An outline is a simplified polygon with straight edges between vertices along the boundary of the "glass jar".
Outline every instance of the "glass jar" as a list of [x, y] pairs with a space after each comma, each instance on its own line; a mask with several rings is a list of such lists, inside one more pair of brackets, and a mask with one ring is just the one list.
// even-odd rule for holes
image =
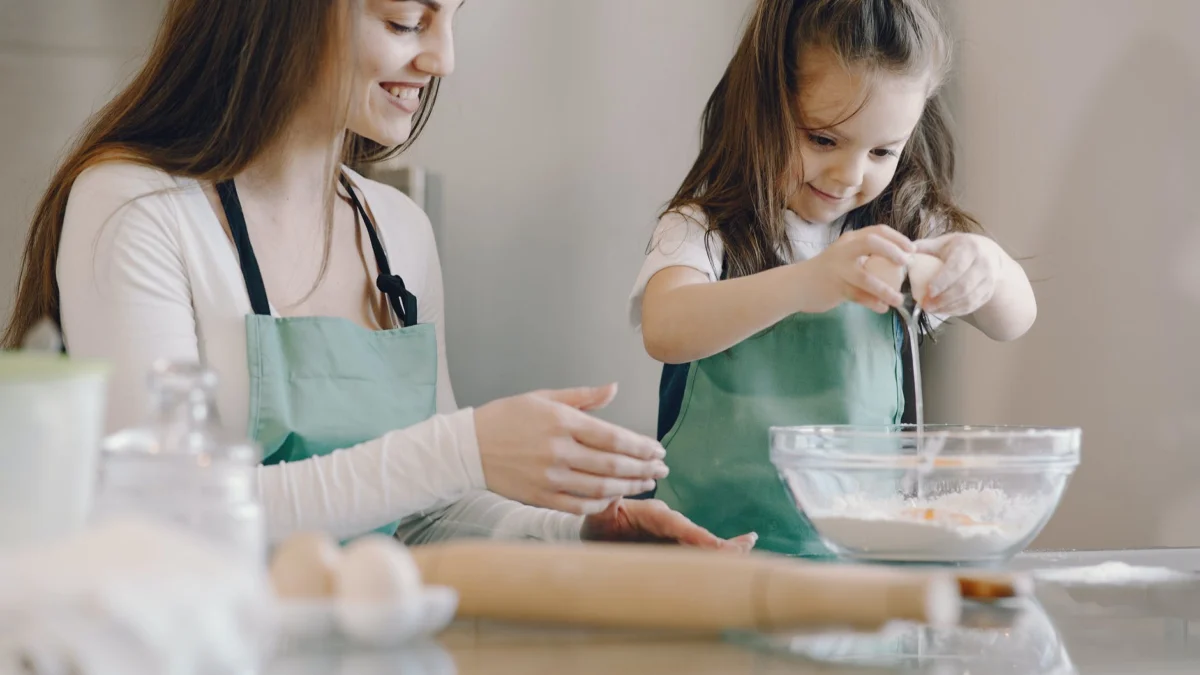
[[229, 434], [220, 423], [215, 398], [217, 374], [197, 363], [162, 362], [155, 364], [149, 379], [150, 409], [145, 425], [121, 431], [106, 438], [102, 445], [97, 495], [93, 510], [94, 520], [124, 513], [136, 513], [165, 520], [201, 536], [260, 567], [266, 565], [266, 542], [263, 512], [257, 498], [256, 472], [261, 460], [261, 449], [250, 440]]

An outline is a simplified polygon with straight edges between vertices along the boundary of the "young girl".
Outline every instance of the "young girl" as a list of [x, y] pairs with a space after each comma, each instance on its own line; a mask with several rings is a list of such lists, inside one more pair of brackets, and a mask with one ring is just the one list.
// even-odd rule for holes
[[920, 304], [935, 317], [926, 328], [957, 315], [995, 340], [1013, 340], [1028, 331], [1036, 315], [1035, 299], [1024, 271], [952, 201], [954, 148], [940, 91], [949, 66], [949, 42], [931, 0], [760, 0], [736, 52], [703, 112], [700, 155], [662, 216], [631, 298], [631, 321], [641, 328], [647, 353], [664, 364], [660, 394], [659, 435], [668, 451], [669, 476], [658, 484], [657, 496], [718, 536], [757, 530], [760, 548], [793, 555], [826, 555], [809, 522], [797, 511], [768, 459], [768, 429], [771, 425], [900, 423], [903, 410], [902, 328], [891, 308], [903, 303], [898, 285], [872, 273], [867, 257], [902, 266], [918, 251], [943, 261]]

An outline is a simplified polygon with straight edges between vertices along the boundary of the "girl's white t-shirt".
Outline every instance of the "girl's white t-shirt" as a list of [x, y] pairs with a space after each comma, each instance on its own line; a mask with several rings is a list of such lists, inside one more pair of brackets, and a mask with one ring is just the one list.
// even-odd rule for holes
[[[224, 424], [236, 434], [247, 434], [249, 403], [245, 317], [252, 312], [235, 249], [198, 182], [132, 163], [106, 162], [85, 170], [71, 187], [57, 263], [64, 340], [72, 356], [102, 358], [112, 363], [106, 428], [110, 432], [140, 424], [148, 411], [147, 375], [157, 359], [203, 361], [218, 373], [217, 408]], [[486, 491], [471, 409], [458, 410], [446, 365], [443, 281], [433, 233], [427, 216], [404, 193], [346, 170], [373, 214], [393, 272], [401, 276], [419, 300], [424, 321], [435, 324], [438, 353], [437, 415], [425, 422], [319, 458], [258, 468], [258, 487], [272, 542], [304, 530], [323, 530], [343, 539], [403, 518], [399, 535], [414, 543], [458, 536], [578, 539], [581, 519], [569, 514], [525, 506]]]

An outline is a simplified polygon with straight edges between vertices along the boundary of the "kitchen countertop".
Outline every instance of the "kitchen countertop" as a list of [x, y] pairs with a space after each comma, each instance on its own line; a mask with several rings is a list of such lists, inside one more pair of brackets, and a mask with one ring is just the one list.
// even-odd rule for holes
[[[879, 673], [897, 672], [1035, 675], [1200, 673], [1200, 582], [1093, 586], [1038, 583], [1037, 601], [1004, 608], [975, 607], [964, 618], [971, 628], [939, 631], [913, 625], [897, 625], [884, 636], [733, 636], [724, 641], [672, 636], [547, 629], [466, 622], [455, 623], [432, 643], [390, 652], [316, 650], [280, 656], [265, 673], [271, 675], [295, 674], [382, 675], [386, 674], [467, 675], [482, 673], [533, 675], [556, 673], [619, 675], [626, 673], [662, 675], [674, 674]], [[1190, 573], [1200, 571], [1200, 549], [1161, 549], [1111, 552], [1053, 552], [1024, 554], [1012, 563], [1015, 569], [1034, 569], [1091, 566], [1116, 561], [1135, 566], [1165, 567]]]

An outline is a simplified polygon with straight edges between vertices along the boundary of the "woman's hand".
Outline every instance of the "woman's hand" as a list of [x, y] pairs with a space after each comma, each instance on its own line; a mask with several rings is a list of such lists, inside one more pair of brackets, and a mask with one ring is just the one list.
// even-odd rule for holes
[[618, 500], [613, 501], [603, 512], [586, 517], [581, 535], [584, 540], [671, 543], [694, 547], [743, 553], [751, 551], [757, 540], [757, 534], [750, 533], [728, 540], [721, 539], [695, 524], [678, 512], [674, 511], [658, 500]]
[[523, 503], [583, 515], [605, 511], [614, 498], [638, 494], [654, 488], [655, 480], [666, 477], [665, 450], [654, 440], [591, 416], [585, 412], [606, 406], [616, 394], [616, 385], [603, 387], [534, 392], [498, 400], [475, 410], [475, 426], [486, 485], [489, 490]]

